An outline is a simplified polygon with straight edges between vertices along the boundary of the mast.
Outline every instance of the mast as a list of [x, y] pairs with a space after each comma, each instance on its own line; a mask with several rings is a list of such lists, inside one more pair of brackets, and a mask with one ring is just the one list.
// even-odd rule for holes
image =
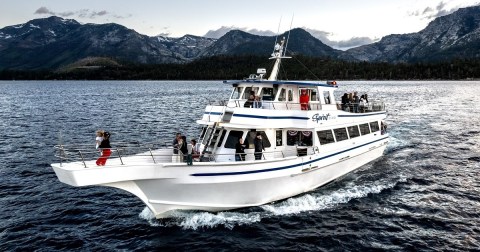
[[269, 81], [273, 81], [277, 80], [277, 78], [281, 63], [281, 59], [287, 59], [292, 57], [288, 57], [284, 56], [284, 51], [285, 37], [283, 37], [283, 39], [279, 42], [281, 43], [277, 43], [274, 48], [274, 51], [269, 59], [275, 59], [275, 63], [273, 67], [272, 71], [268, 79]]

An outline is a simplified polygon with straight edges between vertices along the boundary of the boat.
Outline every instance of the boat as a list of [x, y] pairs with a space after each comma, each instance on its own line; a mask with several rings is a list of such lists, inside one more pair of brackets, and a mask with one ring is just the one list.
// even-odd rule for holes
[[[270, 58], [274, 63], [270, 75], [266, 77], [267, 69], [261, 68], [244, 80], [226, 80], [223, 84], [232, 86], [232, 92], [228, 100], [207, 105], [202, 117], [197, 122], [202, 130], [196, 146], [189, 146], [189, 150], [198, 148], [200, 156], [192, 158], [189, 153], [181, 153], [170, 144], [163, 146], [155, 145], [141, 146], [112, 143], [112, 153], [105, 166], [96, 166], [94, 155], [98, 155], [93, 146], [77, 145], [56, 145], [55, 150], [60, 161], [51, 165], [59, 181], [75, 187], [90, 186], [103, 186], [122, 189], [140, 198], [157, 218], [168, 218], [177, 210], [196, 210], [214, 212], [257, 206], [285, 199], [313, 190], [337, 179], [382, 156], [389, 141], [384, 122], [387, 113], [383, 102], [369, 100], [368, 104], [344, 103], [335, 100], [334, 92], [339, 88], [336, 81], [294, 81], [277, 79], [282, 60], [291, 58], [285, 55], [285, 38], [276, 43]], [[244, 139], [245, 155], [236, 155], [236, 144], [240, 139]], [[255, 152], [254, 145], [258, 134], [264, 149]]]

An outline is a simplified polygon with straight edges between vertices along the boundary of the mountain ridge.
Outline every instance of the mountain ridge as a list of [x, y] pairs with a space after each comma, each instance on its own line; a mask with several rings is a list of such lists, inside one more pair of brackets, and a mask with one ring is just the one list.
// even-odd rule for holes
[[461, 9], [448, 15], [437, 18], [429, 23], [426, 28], [416, 33], [387, 35], [377, 42], [343, 51], [335, 49], [325, 44], [303, 29], [296, 28], [277, 36], [260, 36], [237, 30], [230, 31], [218, 39], [207, 38], [199, 36], [187, 35], [177, 38], [158, 36], [151, 37], [140, 34], [134, 30], [115, 23], [101, 24], [81, 24], [75, 20], [52, 16], [47, 18], [31, 20], [23, 24], [8, 26], [0, 29], [0, 69], [19, 69], [23, 70], [56, 69], [87, 58], [111, 58], [117, 61], [144, 64], [187, 63], [201, 58], [222, 55], [264, 55], [268, 57], [277, 38], [288, 37], [287, 53], [300, 54], [313, 57], [321, 57], [351, 61], [383, 62], [394, 63], [412, 63], [424, 61], [444, 61], [456, 58], [480, 58], [480, 5]]

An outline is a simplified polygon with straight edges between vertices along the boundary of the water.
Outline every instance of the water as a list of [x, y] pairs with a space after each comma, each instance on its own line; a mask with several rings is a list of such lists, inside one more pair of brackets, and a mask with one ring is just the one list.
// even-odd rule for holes
[[253, 249], [274, 250], [448, 250], [459, 251], [480, 250], [480, 119], [477, 100], [480, 93], [480, 82], [360, 82], [340, 83], [339, 94], [352, 91], [367, 92], [370, 98], [383, 98], [387, 105], [389, 130], [391, 141], [383, 157], [323, 188], [282, 201], [262, 206], [219, 213], [175, 211], [175, 217], [167, 220], [156, 220], [140, 200], [126, 192], [110, 188], [94, 187], [75, 188], [59, 182], [49, 164], [54, 162], [52, 146], [59, 143], [94, 143], [94, 131], [100, 128], [112, 131], [112, 141], [128, 142], [132, 141], [151, 142], [170, 141], [177, 130], [186, 134], [188, 138], [195, 137], [200, 133], [194, 121], [203, 114], [204, 107], [209, 100], [219, 100], [229, 96], [230, 86], [214, 81], [192, 82], [80, 82], [18, 82], [0, 82], [0, 250], [73, 251], [142, 250], [249, 250]]

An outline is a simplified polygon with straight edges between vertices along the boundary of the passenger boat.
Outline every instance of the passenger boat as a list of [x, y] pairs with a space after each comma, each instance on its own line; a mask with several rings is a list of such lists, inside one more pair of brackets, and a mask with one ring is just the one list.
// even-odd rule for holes
[[[153, 147], [135, 147], [119, 144], [112, 147], [112, 155], [105, 166], [97, 166], [92, 155], [95, 151], [81, 146], [55, 145], [60, 162], [51, 165], [60, 181], [72, 186], [90, 186], [94, 185], [118, 188], [129, 192], [141, 199], [157, 218], [170, 217], [173, 210], [201, 210], [214, 212], [263, 205], [310, 191], [328, 183], [382, 156], [390, 138], [383, 128], [386, 111], [383, 102], [370, 102], [359, 110], [356, 103], [350, 106], [335, 101], [334, 91], [338, 88], [337, 82], [292, 81], [276, 80], [282, 59], [286, 59], [283, 40], [276, 44], [271, 57], [275, 62], [268, 79], [265, 68], [243, 80], [223, 82], [232, 86], [232, 92], [228, 100], [214, 105], [207, 105], [202, 118], [196, 122], [203, 127], [197, 145], [202, 155], [192, 162], [184, 162], [173, 152], [173, 146]], [[246, 147], [244, 160], [235, 161], [235, 146], [241, 137]], [[253, 146], [256, 135], [261, 135], [265, 150], [255, 154]], [[250, 94], [260, 98], [258, 103], [249, 99]], [[301, 99], [301, 94], [308, 95], [307, 101]]]

